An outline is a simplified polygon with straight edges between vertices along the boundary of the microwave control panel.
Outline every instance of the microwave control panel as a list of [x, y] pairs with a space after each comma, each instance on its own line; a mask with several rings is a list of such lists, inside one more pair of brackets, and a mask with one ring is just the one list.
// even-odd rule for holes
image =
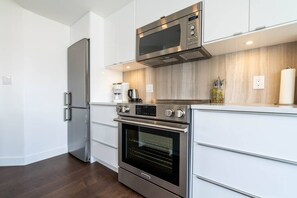
[[192, 48], [196, 48], [199, 44], [198, 38], [199, 39], [198, 35], [200, 35], [200, 25], [199, 12], [197, 12], [192, 14], [187, 17], [188, 21], [187, 28], [187, 47], [188, 49]]

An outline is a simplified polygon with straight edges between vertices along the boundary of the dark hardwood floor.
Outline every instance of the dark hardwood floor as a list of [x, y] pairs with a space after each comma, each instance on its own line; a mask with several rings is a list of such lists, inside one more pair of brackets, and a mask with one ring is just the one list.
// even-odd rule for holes
[[116, 173], [98, 163], [88, 164], [80, 161], [70, 155], [66, 154], [29, 165], [20, 167], [0, 167], [0, 198], [21, 197], [53, 197], [57, 198], [62, 197], [87, 198], [91, 197], [114, 198], [138, 198], [142, 196], [118, 182]]

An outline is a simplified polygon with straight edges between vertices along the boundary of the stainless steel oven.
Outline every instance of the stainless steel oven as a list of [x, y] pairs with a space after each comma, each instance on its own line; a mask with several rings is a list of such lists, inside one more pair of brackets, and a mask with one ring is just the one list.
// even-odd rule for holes
[[190, 115], [189, 106], [185, 105], [156, 105], [134, 104], [118, 104], [118, 113], [120, 116], [115, 120], [119, 122], [119, 181], [123, 183], [146, 197], [186, 197], [188, 180], [188, 163], [189, 141], [189, 125]]
[[137, 29], [136, 40], [136, 60], [146, 65], [155, 67], [168, 65], [208, 58], [212, 56], [202, 47], [202, 1], [189, 7], [147, 25]]

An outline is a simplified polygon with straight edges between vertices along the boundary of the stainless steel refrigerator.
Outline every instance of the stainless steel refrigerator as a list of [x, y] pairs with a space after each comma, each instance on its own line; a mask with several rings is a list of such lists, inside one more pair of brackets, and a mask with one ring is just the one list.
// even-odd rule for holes
[[90, 84], [89, 61], [89, 39], [82, 39], [68, 48], [68, 90], [64, 94], [64, 120], [68, 122], [68, 152], [77, 158], [87, 163], [90, 159], [90, 110], [89, 106], [90, 96]]

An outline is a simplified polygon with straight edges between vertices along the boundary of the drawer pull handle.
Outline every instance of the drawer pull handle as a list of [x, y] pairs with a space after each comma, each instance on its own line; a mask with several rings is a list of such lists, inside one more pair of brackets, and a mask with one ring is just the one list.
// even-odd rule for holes
[[142, 172], [141, 175], [146, 178], [150, 180], [151, 178], [151, 176], [147, 174]]
[[277, 158], [264, 155], [252, 153], [244, 151], [237, 150], [224, 147], [213, 145], [203, 143], [199, 142], [196, 142], [197, 145], [206, 147], [215, 149], [222, 150], [229, 152], [231, 152], [239, 154], [246, 155], [263, 159], [270, 160], [274, 161], [288, 164], [297, 166], [297, 162], [296, 161], [292, 161], [284, 159]]
[[265, 27], [267, 26], [261, 26], [254, 29], [257, 31], [263, 29], [267, 28]]
[[224, 184], [222, 184], [218, 182], [208, 179], [207, 178], [196, 175], [196, 178], [203, 181], [207, 182], [220, 187], [224, 188], [242, 195], [253, 198], [261, 198], [258, 196], [256, 196], [246, 192], [240, 190], [226, 185]]
[[243, 34], [242, 32], [236, 32], [238, 33], [234, 33], [233, 36], [235, 36]]

